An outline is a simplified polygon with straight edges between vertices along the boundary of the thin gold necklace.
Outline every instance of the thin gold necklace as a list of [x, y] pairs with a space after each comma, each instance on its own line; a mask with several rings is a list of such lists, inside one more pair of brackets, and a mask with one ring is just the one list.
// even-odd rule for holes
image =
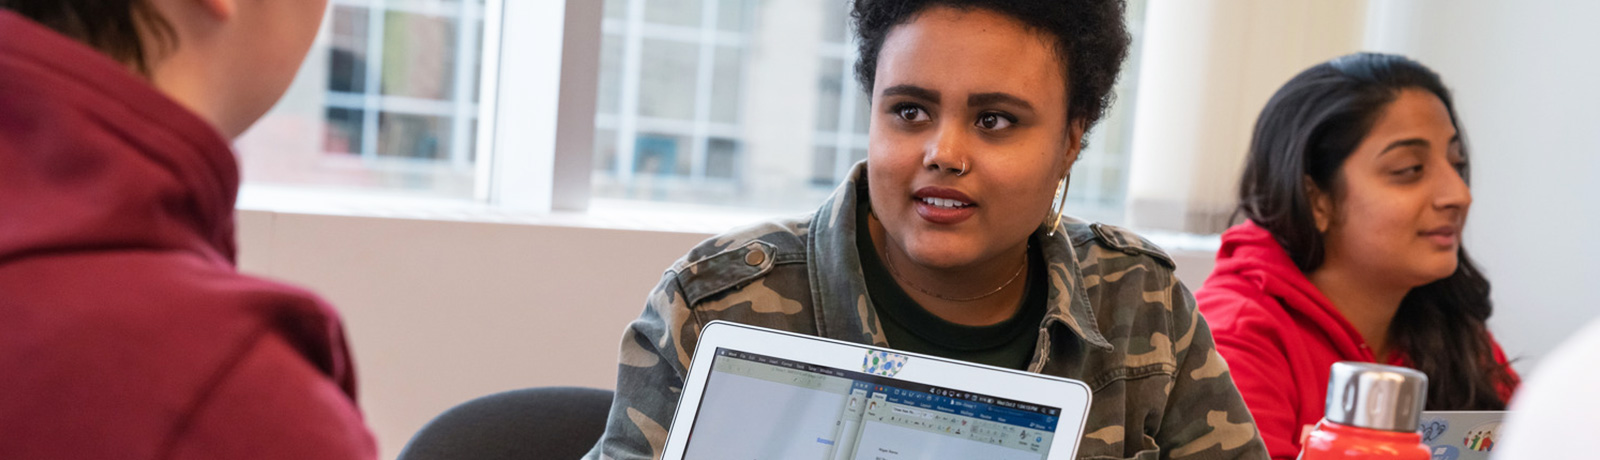
[[892, 276], [896, 279], [902, 281], [907, 285], [924, 294], [943, 300], [957, 302], [968, 302], [983, 299], [999, 293], [1014, 283], [1025, 270], [1028, 265], [1028, 255], [1025, 248], [1023, 260], [1018, 269], [1004, 284], [986, 293], [972, 297], [961, 298], [944, 296], [925, 289], [899, 275], [886, 249], [882, 253], [883, 259]]

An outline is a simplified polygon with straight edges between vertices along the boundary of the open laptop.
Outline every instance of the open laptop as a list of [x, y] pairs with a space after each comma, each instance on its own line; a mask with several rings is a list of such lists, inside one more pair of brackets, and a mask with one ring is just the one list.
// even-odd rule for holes
[[1434, 460], [1488, 460], [1496, 442], [1500, 440], [1499, 434], [1501, 425], [1507, 413], [1503, 411], [1424, 411], [1421, 418], [1420, 430]]
[[662, 459], [865, 460], [919, 459], [1068, 460], [1075, 457], [1090, 403], [1090, 390], [1083, 382], [718, 321], [710, 323], [702, 332], [663, 452]]

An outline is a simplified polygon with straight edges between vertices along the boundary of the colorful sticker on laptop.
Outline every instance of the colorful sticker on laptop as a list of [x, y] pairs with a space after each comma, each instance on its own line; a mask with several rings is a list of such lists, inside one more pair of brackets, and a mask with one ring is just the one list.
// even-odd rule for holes
[[862, 368], [864, 373], [889, 377], [895, 376], [904, 366], [907, 361], [908, 357], [900, 354], [884, 351], [869, 350], [864, 358]]
[[1423, 437], [1424, 444], [1434, 445], [1436, 441], [1448, 431], [1449, 425], [1448, 421], [1442, 418], [1429, 418], [1421, 421], [1419, 430]]
[[1458, 460], [1460, 455], [1459, 449], [1454, 446], [1448, 445], [1442, 445], [1430, 447], [1431, 460]]
[[1462, 441], [1463, 445], [1470, 450], [1486, 452], [1492, 450], [1498, 438], [1498, 429], [1500, 426], [1500, 421], [1495, 421], [1481, 424], [1468, 431]]

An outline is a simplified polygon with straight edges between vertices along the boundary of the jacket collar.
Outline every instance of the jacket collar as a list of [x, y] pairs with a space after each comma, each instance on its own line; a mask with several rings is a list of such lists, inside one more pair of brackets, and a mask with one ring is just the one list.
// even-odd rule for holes
[[107, 56], [14, 13], [0, 9], [0, 139], [6, 140], [0, 151], [0, 209], [5, 209], [3, 221], [27, 222], [23, 227], [0, 224], [0, 260], [40, 253], [80, 249], [129, 247], [187, 250], [219, 263], [231, 264], [234, 257], [233, 206], [239, 183], [237, 165], [227, 141], [207, 122]]
[[1270, 231], [1247, 219], [1224, 232], [1215, 267], [1205, 286], [1222, 285], [1235, 280], [1247, 280], [1243, 284], [1273, 299], [1286, 310], [1317, 326], [1342, 356], [1369, 361], [1376, 359], [1357, 330], [1294, 262], [1289, 254]]
[[1046, 315], [1045, 327], [1053, 322], [1063, 324], [1081, 339], [1097, 348], [1108, 351], [1114, 349], [1101, 333], [1085, 288], [1078, 256], [1066, 229], [1058, 228], [1052, 236], [1038, 235], [1042, 251], [1049, 262], [1048, 270], [1050, 283], [1049, 310]]
[[[866, 182], [867, 162], [855, 164], [847, 178], [833, 193], [811, 220], [806, 237], [808, 252], [808, 274], [811, 284], [819, 335], [833, 339], [884, 346], [887, 342], [875, 309], [867, 292], [862, 266], [855, 241], [857, 228], [856, 209]], [[1049, 283], [1049, 307], [1042, 328], [1057, 323], [1064, 325], [1079, 338], [1100, 349], [1113, 348], [1099, 331], [1086, 291], [1075, 251], [1066, 231], [1057, 231], [1053, 236], [1037, 235], [1048, 263]]]

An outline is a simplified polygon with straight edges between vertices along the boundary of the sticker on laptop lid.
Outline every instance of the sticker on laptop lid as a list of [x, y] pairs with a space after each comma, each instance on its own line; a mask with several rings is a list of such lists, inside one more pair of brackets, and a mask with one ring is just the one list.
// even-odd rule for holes
[[1481, 424], [1468, 431], [1466, 435], [1462, 440], [1464, 447], [1475, 451], [1486, 452], [1492, 450], [1498, 437], [1499, 421], [1494, 421]]
[[862, 369], [865, 373], [887, 377], [893, 377], [902, 369], [909, 358], [905, 355], [885, 351], [869, 350], [864, 357]]
[[1434, 445], [1437, 440], [1448, 431], [1449, 427], [1448, 421], [1440, 417], [1434, 417], [1425, 419], [1420, 423], [1419, 430], [1425, 444]]

